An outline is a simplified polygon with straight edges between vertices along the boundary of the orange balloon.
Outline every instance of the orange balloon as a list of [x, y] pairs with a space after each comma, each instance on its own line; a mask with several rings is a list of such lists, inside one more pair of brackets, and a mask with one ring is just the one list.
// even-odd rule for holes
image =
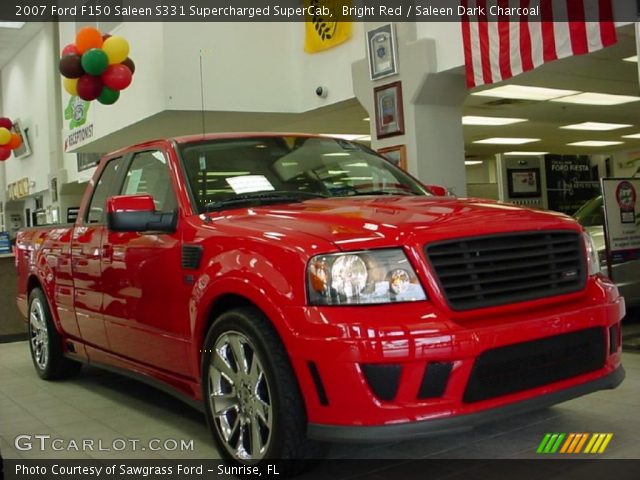
[[101, 48], [103, 44], [103, 38], [101, 33], [96, 28], [92, 27], [84, 27], [79, 30], [76, 36], [76, 47], [79, 53], [82, 54], [87, 51], [93, 48]]
[[14, 150], [18, 148], [22, 145], [23, 142], [22, 137], [15, 133], [11, 133], [11, 139], [7, 145], [5, 146], [8, 148], [12, 150]]

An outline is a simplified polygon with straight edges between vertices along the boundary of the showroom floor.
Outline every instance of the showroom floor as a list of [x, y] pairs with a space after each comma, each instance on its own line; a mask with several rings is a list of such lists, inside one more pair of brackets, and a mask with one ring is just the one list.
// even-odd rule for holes
[[[26, 342], [0, 344], [0, 450], [5, 458], [155, 458], [188, 459], [219, 458], [201, 415], [167, 394], [123, 377], [86, 367], [77, 378], [59, 382], [45, 382], [38, 379], [31, 363]], [[640, 418], [637, 414], [640, 395], [640, 354], [632, 351], [624, 354], [624, 363], [627, 373], [626, 381], [616, 391], [603, 391], [544, 410], [487, 425], [470, 432], [429, 439], [371, 446], [355, 445], [334, 445], [329, 453], [332, 458], [365, 459], [383, 458], [400, 459], [425, 458], [536, 458], [535, 450], [546, 432], [612, 432], [614, 436], [603, 456], [607, 458], [640, 458]], [[143, 442], [152, 438], [182, 440], [194, 440], [194, 450], [186, 452], [91, 452], [83, 455], [76, 452], [17, 451], [12, 444], [18, 434], [44, 434], [69, 440], [87, 438], [109, 442], [116, 438], [135, 438]], [[637, 333], [640, 325], [630, 325], [632, 333]], [[320, 466], [312, 476], [320, 475], [324, 466]]]

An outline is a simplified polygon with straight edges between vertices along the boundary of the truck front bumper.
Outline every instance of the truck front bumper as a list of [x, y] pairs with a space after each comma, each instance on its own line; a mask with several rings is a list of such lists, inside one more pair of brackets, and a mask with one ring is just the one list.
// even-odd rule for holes
[[309, 437], [327, 441], [382, 442], [468, 429], [476, 425], [523, 412], [541, 408], [599, 390], [615, 388], [625, 378], [621, 363], [621, 320], [625, 313], [624, 301], [613, 284], [603, 278], [593, 279], [583, 294], [544, 305], [540, 302], [522, 303], [515, 308], [487, 310], [481, 315], [456, 315], [424, 302], [368, 307], [307, 307], [287, 309], [286, 314], [291, 325], [304, 325], [304, 330], [285, 340], [306, 405]]

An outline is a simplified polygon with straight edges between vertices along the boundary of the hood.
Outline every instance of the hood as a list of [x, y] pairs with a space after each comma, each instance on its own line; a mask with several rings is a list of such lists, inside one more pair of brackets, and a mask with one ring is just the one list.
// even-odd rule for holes
[[390, 247], [413, 243], [507, 232], [564, 229], [580, 231], [581, 227], [571, 218], [562, 214], [522, 208], [494, 201], [475, 199], [461, 199], [445, 197], [387, 196], [367, 196], [369, 197], [314, 199], [300, 203], [229, 210], [220, 213], [216, 223], [232, 222], [235, 227], [251, 228], [262, 232], [268, 230], [291, 234], [306, 234], [333, 243], [338, 249], [349, 250]]

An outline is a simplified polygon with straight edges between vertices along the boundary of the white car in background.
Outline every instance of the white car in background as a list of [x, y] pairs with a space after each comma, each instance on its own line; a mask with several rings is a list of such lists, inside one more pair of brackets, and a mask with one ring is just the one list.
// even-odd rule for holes
[[[573, 216], [585, 229], [591, 236], [598, 251], [602, 273], [608, 275], [607, 263], [604, 232], [604, 217], [603, 198], [601, 195], [586, 202]], [[635, 260], [627, 262], [613, 265], [612, 276], [621, 293], [625, 298], [626, 305], [635, 307], [640, 306], [640, 260]]]

